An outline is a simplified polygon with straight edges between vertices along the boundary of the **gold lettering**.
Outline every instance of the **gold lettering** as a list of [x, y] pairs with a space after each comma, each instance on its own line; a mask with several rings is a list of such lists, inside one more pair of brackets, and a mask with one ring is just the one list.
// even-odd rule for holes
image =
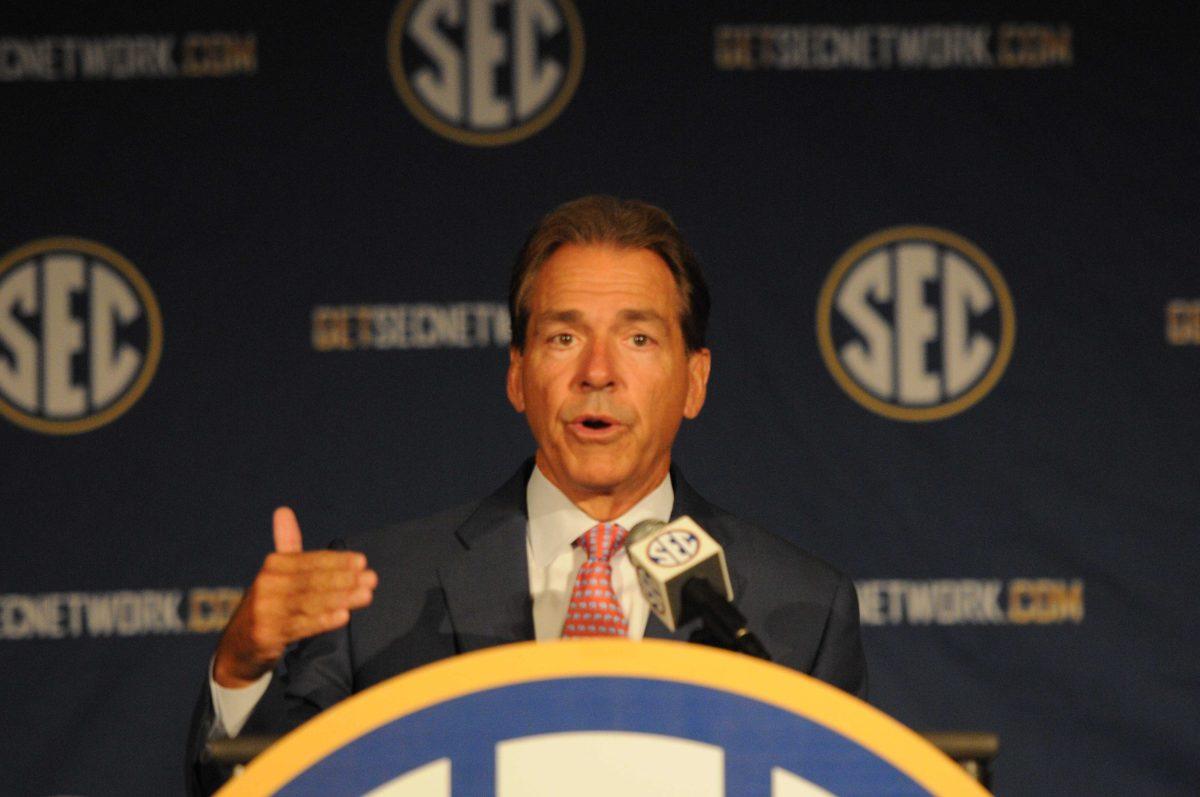
[[749, 31], [743, 27], [720, 26], [715, 29], [714, 35], [715, 41], [714, 60], [717, 68], [722, 70], [753, 69], [755, 65], [752, 37]]
[[1062, 619], [1081, 624], [1084, 618], [1084, 585], [1082, 580], [1074, 580], [1069, 585], [1065, 584], [1060, 585], [1060, 602]]
[[368, 349], [372, 347], [374, 342], [373, 325], [374, 314], [371, 307], [367, 305], [360, 305], [354, 308], [355, 315], [354, 334], [358, 349]]
[[1049, 28], [1043, 28], [1043, 44], [1048, 64], [1054, 64], [1069, 65], [1073, 64], [1072, 28], [1066, 26], [1061, 26], [1056, 30]]
[[1009, 583], [1008, 595], [1009, 601], [1009, 621], [1014, 624], [1027, 624], [1032, 622], [1033, 614], [1031, 610], [1032, 598], [1032, 585], [1030, 581], [1023, 579], [1016, 579]]
[[997, 64], [1009, 68], [1040, 68], [1057, 65], [1070, 66], [1073, 62], [1072, 29], [1068, 26], [1060, 26], [1056, 29], [1044, 25], [1007, 23], [999, 26], [997, 33]]
[[1200, 300], [1191, 301], [1180, 299], [1174, 299], [1166, 307], [1166, 337], [1168, 342], [1173, 345], [1200, 345]]
[[312, 343], [315, 350], [319, 351], [342, 350], [348, 350], [353, 348], [350, 327], [350, 315], [345, 307], [319, 307], [313, 310], [312, 321]]
[[247, 74], [254, 74], [257, 70], [257, 43], [255, 34], [251, 34], [241, 37], [230, 37], [227, 53], [228, 62], [234, 70]]
[[1069, 582], [1053, 579], [1015, 579], [1009, 583], [1009, 599], [1008, 618], [1012, 624], [1050, 624], [1070, 621], [1079, 624], [1084, 619], [1084, 584], [1080, 579]]
[[254, 74], [257, 70], [256, 36], [252, 33], [243, 36], [227, 33], [190, 33], [181, 44], [181, 73], [191, 77], [222, 77], [237, 74]]
[[231, 588], [193, 588], [189, 595], [189, 610], [187, 626], [189, 631], [196, 633], [208, 633], [222, 630], [228, 621], [242, 596], [242, 590]]

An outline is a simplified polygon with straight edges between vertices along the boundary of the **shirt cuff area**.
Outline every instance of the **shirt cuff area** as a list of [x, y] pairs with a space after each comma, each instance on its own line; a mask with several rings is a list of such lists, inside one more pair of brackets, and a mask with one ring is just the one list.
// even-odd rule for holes
[[223, 687], [215, 681], [212, 673], [215, 655], [209, 666], [209, 685], [215, 717], [212, 727], [211, 738], [234, 738], [239, 734], [256, 705], [268, 688], [273, 674], [269, 671], [250, 685], [242, 688], [233, 688]]

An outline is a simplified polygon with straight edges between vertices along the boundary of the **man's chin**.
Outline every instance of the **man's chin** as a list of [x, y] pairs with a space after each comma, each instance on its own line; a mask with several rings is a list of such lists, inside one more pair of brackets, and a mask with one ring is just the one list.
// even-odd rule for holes
[[541, 469], [555, 485], [577, 503], [590, 497], [615, 496], [631, 491], [636, 493], [647, 487], [646, 482], [654, 478], [656, 468], [640, 458], [629, 456], [630, 451], [615, 447], [586, 446], [576, 447], [567, 446], [554, 452], [560, 456], [549, 456], [543, 451], [539, 451], [538, 460]]
[[570, 482], [569, 486], [577, 491], [600, 495], [610, 495], [618, 490], [629, 479], [629, 473], [619, 472], [609, 467], [595, 466], [593, 467], [578, 467], [568, 468], [565, 476]]
[[565, 458], [556, 469], [560, 480], [564, 482], [560, 487], [565, 492], [578, 492], [599, 495], [609, 495], [619, 491], [635, 477], [634, 467], [609, 453], [598, 452], [584, 452], [584, 456], [570, 456]]
[[564, 476], [569, 483], [569, 487], [577, 492], [598, 496], [612, 496], [628, 491], [636, 492], [653, 485], [647, 484], [653, 477], [654, 473], [642, 473], [640, 469], [625, 463], [614, 463], [611, 458], [599, 458], [591, 461], [584, 459], [566, 464]]

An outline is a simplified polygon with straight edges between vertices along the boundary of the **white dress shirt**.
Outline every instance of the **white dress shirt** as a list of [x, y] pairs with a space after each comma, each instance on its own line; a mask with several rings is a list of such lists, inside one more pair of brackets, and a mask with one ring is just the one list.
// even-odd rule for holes
[[[598, 522], [576, 506], [535, 467], [527, 487], [528, 524], [527, 529], [528, 568], [535, 634], [537, 641], [560, 639], [577, 573], [586, 559], [585, 551], [572, 543]], [[638, 585], [635, 568], [622, 547], [611, 558], [613, 588], [624, 615], [628, 620], [628, 638], [637, 640], [643, 638], [648, 618], [649, 606]], [[645, 519], [669, 520], [674, 499], [673, 489], [668, 476], [638, 503], [613, 521], [628, 530]]]
[[[526, 541], [529, 583], [535, 634], [537, 641], [556, 640], [560, 638], [576, 576], [587, 554], [572, 543], [598, 522], [576, 506], [535, 467], [527, 486], [528, 519]], [[209, 682], [215, 717], [212, 732], [213, 738], [236, 737], [269, 685], [272, 674], [268, 672], [252, 685], [242, 688], [227, 688], [215, 683], [211, 661]], [[644, 636], [650, 608], [638, 586], [634, 568], [623, 547], [611, 557], [614, 592], [629, 623], [628, 638], [637, 640]], [[674, 500], [673, 488], [669, 476], [637, 504], [612, 522], [628, 529], [645, 519], [669, 520]]]

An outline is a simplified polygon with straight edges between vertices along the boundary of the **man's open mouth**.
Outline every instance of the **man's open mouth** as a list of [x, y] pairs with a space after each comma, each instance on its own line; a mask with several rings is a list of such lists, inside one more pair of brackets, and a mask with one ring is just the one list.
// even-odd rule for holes
[[620, 422], [615, 418], [609, 416], [597, 415], [584, 415], [576, 418], [572, 421], [571, 425], [583, 432], [602, 432], [615, 429], [620, 426]]

